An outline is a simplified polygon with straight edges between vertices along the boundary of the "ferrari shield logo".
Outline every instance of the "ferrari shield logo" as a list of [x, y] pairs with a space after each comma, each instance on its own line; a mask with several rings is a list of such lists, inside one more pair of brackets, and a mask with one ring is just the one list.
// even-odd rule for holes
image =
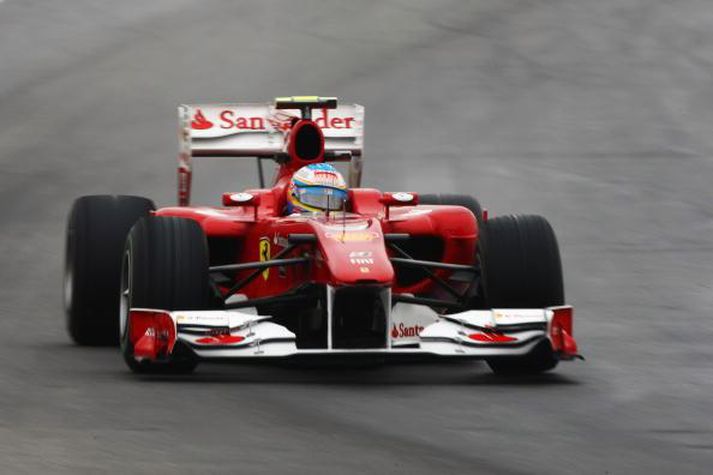
[[[261, 262], [269, 261], [271, 257], [270, 248], [271, 250], [271, 243], [269, 237], [262, 237], [259, 242], [259, 257]], [[267, 267], [262, 273], [264, 280], [268, 280], [270, 270]]]

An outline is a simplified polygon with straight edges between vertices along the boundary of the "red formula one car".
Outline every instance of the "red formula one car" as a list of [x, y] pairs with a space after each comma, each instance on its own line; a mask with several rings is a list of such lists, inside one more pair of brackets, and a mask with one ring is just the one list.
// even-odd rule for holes
[[[119, 340], [124, 360], [136, 372], [188, 372], [201, 361], [367, 358], [382, 360], [397, 358], [484, 359], [495, 372], [538, 372], [554, 368], [559, 361], [579, 357], [572, 331], [572, 307], [565, 306], [559, 250], [552, 228], [543, 217], [519, 215], [488, 218], [474, 198], [463, 195], [387, 192], [361, 187], [364, 109], [358, 105], [337, 105], [336, 98], [292, 97], [265, 104], [184, 105], [180, 107], [179, 206], [156, 209], [149, 199], [131, 196], [84, 196], [74, 203], [68, 225], [64, 295], [70, 335], [79, 345], [111, 344]], [[222, 194], [222, 207], [189, 207], [192, 157], [257, 157], [261, 188]], [[306, 164], [345, 161], [349, 184], [348, 197], [340, 211], [304, 214], [286, 213], [286, 189], [294, 173]], [[264, 185], [261, 162], [270, 158], [278, 164], [271, 188]]]

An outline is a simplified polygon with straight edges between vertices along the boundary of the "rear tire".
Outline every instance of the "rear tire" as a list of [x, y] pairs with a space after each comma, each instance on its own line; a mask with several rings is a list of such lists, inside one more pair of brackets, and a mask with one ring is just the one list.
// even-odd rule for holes
[[121, 341], [122, 353], [127, 364], [134, 372], [147, 373], [188, 373], [195, 369], [197, 361], [192, 351], [179, 343], [175, 347], [170, 360], [166, 362], [138, 362], [133, 356], [133, 347], [128, 340], [128, 312], [130, 308], [148, 308], [168, 310], [205, 310], [213, 307], [209, 284], [209, 266], [207, 240], [201, 227], [195, 220], [173, 217], [148, 217], [138, 221], [127, 237], [121, 284]]
[[[558, 245], [553, 229], [544, 217], [530, 215], [511, 215], [490, 219], [485, 226], [488, 238], [481, 250], [482, 264], [482, 281], [486, 302], [488, 308], [542, 308], [564, 304], [564, 293], [561, 263]], [[520, 373], [538, 373], [552, 369], [557, 365], [558, 361], [548, 340], [543, 340], [530, 354], [520, 357], [494, 358], [487, 361], [492, 370], [497, 373], [507, 374]]]
[[74, 202], [69, 217], [66, 235], [64, 289], [63, 295], [68, 331], [74, 342], [80, 345], [114, 345], [118, 344], [119, 320], [119, 304], [118, 291], [125, 238], [135, 222], [155, 208], [152, 201], [142, 197], [128, 196], [95, 195], [81, 197]]

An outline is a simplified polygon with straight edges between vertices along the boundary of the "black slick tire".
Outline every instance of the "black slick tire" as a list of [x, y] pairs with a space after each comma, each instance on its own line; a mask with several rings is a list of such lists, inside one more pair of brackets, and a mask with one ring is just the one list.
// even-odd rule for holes
[[205, 235], [199, 224], [191, 219], [172, 217], [148, 217], [138, 221], [129, 234], [124, 255], [121, 284], [122, 293], [121, 316], [122, 333], [121, 340], [122, 353], [127, 364], [133, 371], [143, 373], [187, 373], [193, 371], [197, 362], [191, 350], [178, 343], [169, 361], [163, 362], [138, 362], [133, 356], [133, 348], [128, 339], [128, 308], [147, 308], [167, 310], [204, 310], [212, 308], [214, 304], [210, 294], [208, 248]]
[[[486, 302], [488, 308], [542, 308], [564, 304], [564, 290], [560, 255], [556, 237], [552, 228], [544, 217], [531, 215], [508, 215], [490, 219], [485, 225], [487, 240], [481, 250], [482, 266], [482, 281]], [[493, 371], [500, 374], [537, 373], [552, 369], [559, 363], [548, 341], [543, 341], [527, 355], [519, 357], [489, 359], [488, 363]]]
[[68, 331], [73, 341], [80, 345], [114, 345], [118, 344], [119, 326], [119, 296], [118, 292], [125, 238], [135, 222], [156, 208], [150, 199], [133, 196], [92, 195], [80, 197], [74, 202], [69, 216], [66, 237], [64, 276], [64, 304]]

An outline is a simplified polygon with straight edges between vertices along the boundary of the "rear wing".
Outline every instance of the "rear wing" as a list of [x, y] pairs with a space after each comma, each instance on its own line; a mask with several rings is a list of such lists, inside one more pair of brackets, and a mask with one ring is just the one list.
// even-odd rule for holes
[[[193, 157], [200, 158], [222, 157], [243, 158], [278, 158], [285, 153], [285, 138], [293, 120], [300, 118], [299, 111], [279, 109], [272, 103], [227, 103], [223, 104], [185, 104], [179, 106], [179, 137], [178, 190], [179, 206], [189, 205]], [[312, 119], [321, 129], [325, 139], [325, 154], [328, 161], [350, 161], [349, 186], [360, 186], [363, 145], [364, 107], [357, 104], [339, 104], [336, 109], [314, 109]]]

